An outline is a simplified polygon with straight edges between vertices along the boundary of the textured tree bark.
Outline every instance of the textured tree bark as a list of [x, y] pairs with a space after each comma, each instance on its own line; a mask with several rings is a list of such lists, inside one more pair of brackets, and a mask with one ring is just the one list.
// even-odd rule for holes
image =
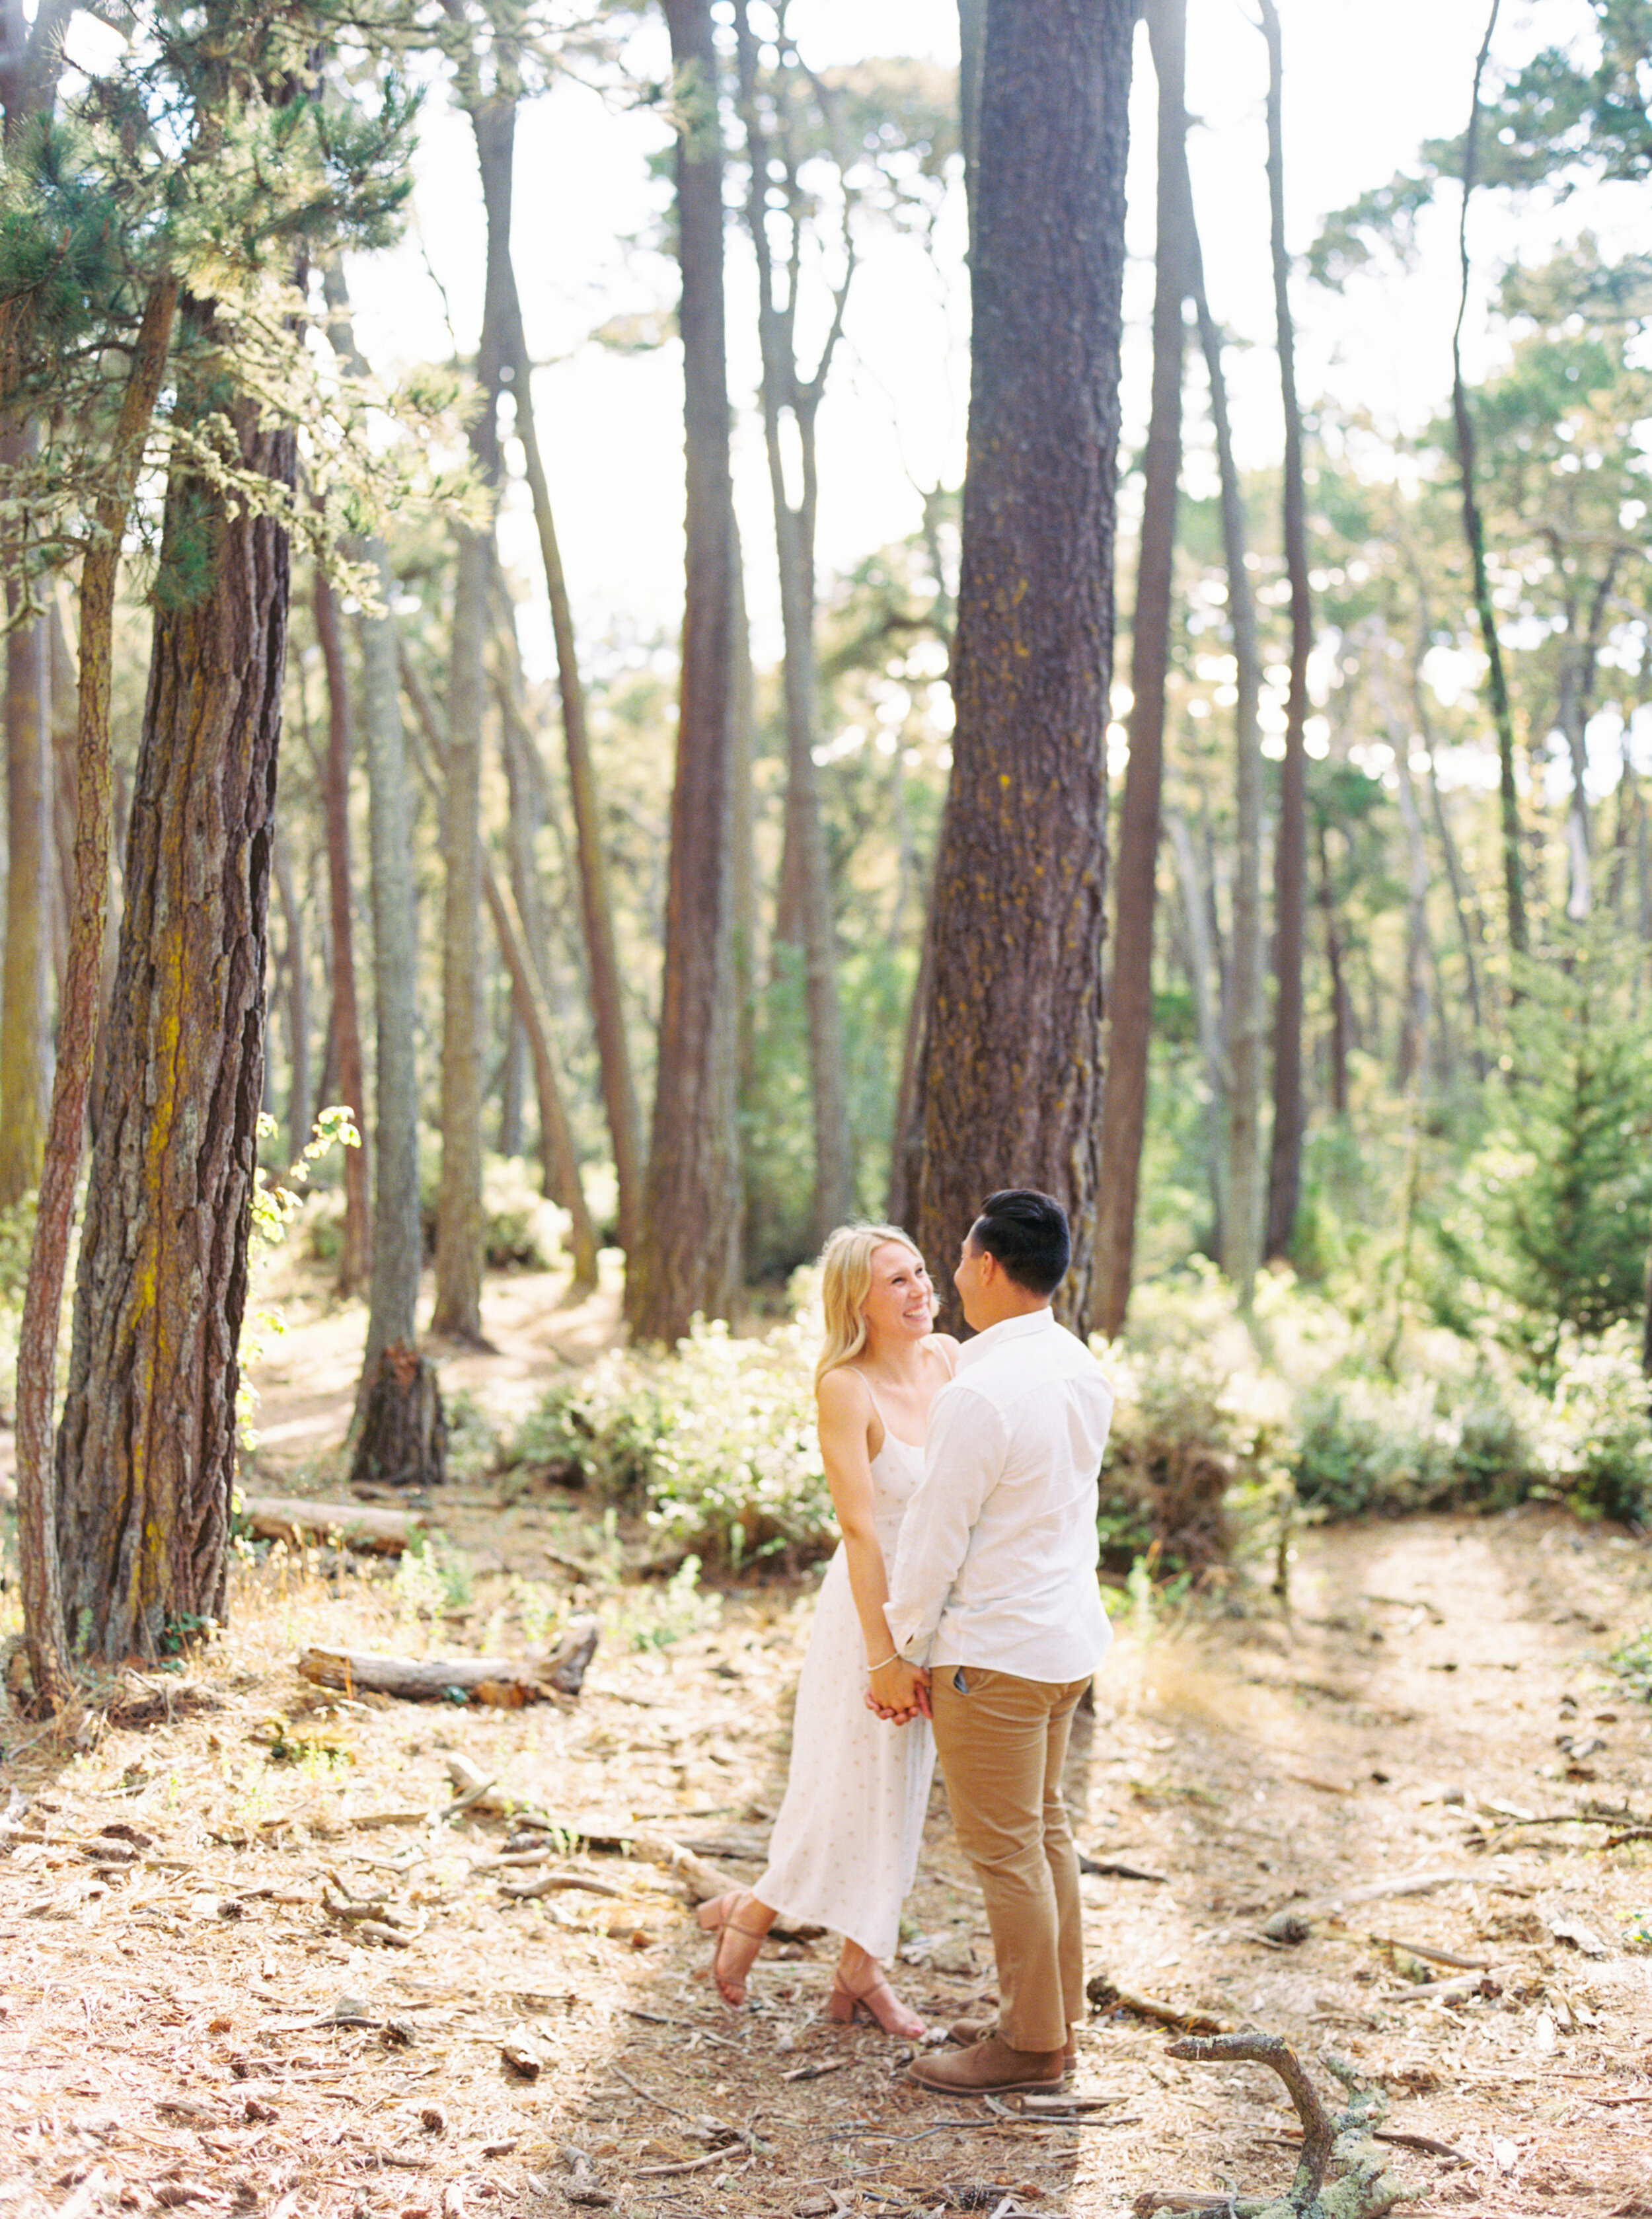
[[[1487, 664], [1487, 688], [1498, 746], [1500, 771], [1499, 810], [1507, 929], [1511, 953], [1523, 957], [1530, 949], [1512, 719], [1486, 556], [1484, 525], [1478, 501], [1475, 437], [1462, 362], [1461, 339], [1468, 307], [1470, 274], [1467, 227], [1469, 207], [1476, 179], [1481, 84], [1501, 1], [1492, 0], [1484, 37], [1475, 61], [1469, 123], [1463, 143], [1463, 190], [1459, 225], [1460, 296], [1453, 337], [1453, 416], [1461, 484], [1464, 536], [1470, 558], [1475, 608]], [[1515, 981], [1511, 998], [1518, 999], [1521, 986]]]
[[[16, 1204], [39, 1183], [45, 1137], [50, 1016], [51, 867], [53, 846], [51, 765], [47, 708], [47, 627], [41, 619], [15, 623], [6, 637], [5, 714], [7, 861], [3, 971], [0, 979], [0, 1209]], [[25, 459], [35, 444], [28, 426], [0, 435], [0, 465], [13, 465]], [[8, 551], [7, 603], [15, 617], [23, 594], [15, 567], [18, 549], [14, 539]]]
[[167, 362], [179, 290], [175, 278], [158, 281], [146, 297], [110, 449], [107, 489], [95, 508], [97, 531], [83, 561], [80, 593], [74, 892], [47, 1138], [19, 1335], [16, 1422], [20, 1569], [26, 1641], [35, 1695], [48, 1708], [59, 1708], [69, 1694], [62, 1555], [53, 1473], [52, 1420], [61, 1301], [98, 1027], [109, 883], [112, 792], [109, 725], [115, 587], [123, 534]]
[[[135, 787], [103, 1109], [91, 1165], [75, 1303], [73, 1346], [57, 1458], [65, 1611], [76, 1649], [102, 1659], [158, 1653], [165, 1640], [222, 1616], [257, 1126], [263, 1083], [266, 912], [288, 612], [289, 540], [273, 519], [236, 512], [180, 464], [170, 482], [150, 679]], [[244, 467], [289, 487], [295, 474], [295, 433], [261, 426], [254, 403], [214, 391], [212, 306], [190, 301], [184, 308], [199, 353], [179, 409], [230, 415]], [[179, 606], [165, 591], [171, 566], [206, 555], [211, 581], [199, 598]]]
[[353, 1295], [367, 1283], [370, 1271], [371, 1241], [367, 1140], [369, 1128], [353, 943], [353, 894], [348, 811], [353, 719], [335, 594], [319, 567], [314, 578], [314, 603], [316, 630], [326, 676], [329, 716], [324, 787], [327, 848], [332, 985], [332, 1028], [338, 1070], [338, 1100], [350, 1109], [363, 1144], [344, 1150], [343, 1178], [345, 1215], [336, 1284], [341, 1295]]
[[1129, 742], [1115, 875], [1115, 940], [1111, 973], [1093, 1309], [1096, 1328], [1111, 1339], [1123, 1325], [1132, 1284], [1140, 1158], [1145, 1128], [1152, 1010], [1152, 953], [1163, 780], [1165, 700], [1181, 454], [1185, 300], [1191, 275], [1188, 232], [1190, 197], [1184, 186], [1186, 0], [1153, 0], [1147, 18], [1158, 83], [1156, 282], [1152, 326], [1153, 362], [1132, 651]]
[[732, 507], [724, 304], [722, 161], [717, 100], [717, 64], [709, 0], [664, 0], [672, 42], [678, 130], [676, 177], [685, 378], [686, 583], [655, 1099], [642, 1234], [627, 1276], [626, 1315], [635, 1337], [668, 1342], [683, 1335], [695, 1313], [727, 1318], [740, 1289], [740, 1190], [736, 1116], [737, 1015], [734, 977], [730, 780], [732, 753]]
[[1301, 418], [1296, 389], [1293, 322], [1289, 293], [1289, 262], [1284, 232], [1282, 125], [1282, 55], [1279, 19], [1274, 0], [1259, 0], [1269, 56], [1268, 152], [1271, 252], [1284, 429], [1282, 512], [1284, 549], [1290, 588], [1290, 650], [1284, 756], [1281, 765], [1279, 817], [1275, 842], [1273, 1110], [1264, 1252], [1269, 1259], [1283, 1258], [1290, 1247], [1299, 1205], [1304, 1123], [1301, 1050], [1307, 863], [1306, 781], [1307, 666], [1313, 640], [1307, 547]]
[[[818, 714], [816, 642], [816, 526], [817, 509], [817, 415], [842, 323], [854, 266], [853, 242], [846, 240], [847, 270], [835, 296], [832, 321], [812, 375], [804, 378], [798, 361], [796, 338], [804, 200], [796, 157], [784, 129], [773, 147], [759, 112], [757, 49], [744, 0], [735, 0], [742, 115], [747, 145], [747, 218], [757, 267], [761, 402], [780, 587], [787, 774], [783, 877], [790, 875], [792, 896], [777, 917], [777, 939], [794, 935], [802, 954], [810, 1060], [815, 1165], [814, 1229], [819, 1243], [850, 1215], [853, 1182], [842, 1024], [836, 977], [835, 912], [814, 757]], [[785, 171], [793, 243], [785, 298], [781, 297], [768, 234], [772, 167], [777, 158]], [[798, 437], [802, 479], [795, 501], [787, 490], [783, 448], [784, 419], [788, 413]]]
[[1092, 1321], [1107, 848], [1104, 737], [1110, 679], [1121, 284], [1132, 0], [1052, 0], [1036, 9], [989, 9], [982, 84], [973, 296], [972, 381], [954, 681], [957, 713], [953, 774], [935, 870], [934, 965], [920, 1078], [924, 1141], [913, 1231], [937, 1268], [953, 1254], [988, 1191], [1008, 1184], [1037, 1185], [1060, 1198], [1071, 1218], [1075, 1265], [1058, 1299], [1063, 1316], [1082, 1331]]

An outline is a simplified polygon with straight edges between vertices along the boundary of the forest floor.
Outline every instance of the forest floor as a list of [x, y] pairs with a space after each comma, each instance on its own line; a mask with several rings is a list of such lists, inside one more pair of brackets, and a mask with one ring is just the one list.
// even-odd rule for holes
[[[928, 2214], [1018, 2203], [1049, 2216], [1124, 2213], [1144, 2190], [1281, 2191], [1291, 2178], [1295, 2118], [1270, 2073], [1171, 2060], [1166, 2028], [1126, 2009], [1097, 2012], [1080, 2032], [1074, 2093], [1092, 2107], [1060, 2123], [928, 2096], [903, 2077], [910, 2052], [870, 2027], [843, 2031], [822, 2019], [831, 1945], [771, 1942], [736, 2014], [699, 1977], [707, 1949], [677, 1881], [642, 1861], [571, 1848], [557, 1868], [597, 1885], [517, 1901], [503, 1893], [506, 1819], [452, 1809], [451, 1755], [581, 1837], [665, 1833], [750, 1880], [785, 1782], [790, 1699], [810, 1619], [813, 1578], [695, 1594], [628, 1578], [593, 1513], [562, 1490], [517, 1499], [487, 1480], [448, 1489], [431, 1513], [446, 1537], [447, 1585], [326, 1551], [237, 1564], [228, 1632], [177, 1675], [156, 1675], [158, 1724], [85, 1731], [75, 1744], [0, 1715], [0, 2219], [76, 2219], [183, 2206], [296, 2219], [529, 2219], [573, 2208], [570, 2188], [620, 2215]], [[1511, 1514], [1316, 1528], [1301, 1535], [1287, 1613], [1253, 1567], [1220, 1599], [1126, 1619], [1074, 1744], [1067, 1786], [1080, 1845], [1103, 1870], [1084, 1879], [1089, 1968], [1134, 1996], [1283, 2036], [1311, 2060], [1332, 2048], [1388, 2092], [1394, 2166], [1432, 2211], [1652, 2219], [1652, 1716], [1604, 1666], [1613, 1642], [1652, 1618], [1652, 1559], [1630, 1538], [1533, 1505]], [[595, 1609], [604, 1637], [580, 1697], [519, 1712], [329, 1696], [293, 1670], [305, 1644], [453, 1654], [510, 1649], [569, 1602]], [[347, 1319], [302, 1312], [264, 1364], [258, 1488], [315, 1494], [353, 1382]], [[936, 1787], [897, 1983], [938, 2026], [991, 1992], [991, 1948]], [[556, 1313], [527, 1280], [490, 1287], [488, 1323], [501, 1352], [444, 1364], [487, 1409], [520, 1410], [553, 1364], [604, 1344], [612, 1300]], [[325, 1911], [326, 1892], [382, 1900], [406, 1946], [367, 1945]], [[1295, 1906], [1309, 1938], [1270, 1941], [1264, 1922]], [[556, 1557], [602, 1556], [610, 1571], [584, 1585]]]

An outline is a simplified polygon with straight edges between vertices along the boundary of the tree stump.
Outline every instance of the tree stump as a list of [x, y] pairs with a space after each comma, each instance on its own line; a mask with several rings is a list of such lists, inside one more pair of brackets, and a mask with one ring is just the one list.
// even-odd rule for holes
[[383, 1350], [369, 1395], [351, 1471], [351, 1484], [373, 1483], [412, 1488], [439, 1485], [444, 1478], [446, 1427], [435, 1367], [408, 1344], [393, 1344]]

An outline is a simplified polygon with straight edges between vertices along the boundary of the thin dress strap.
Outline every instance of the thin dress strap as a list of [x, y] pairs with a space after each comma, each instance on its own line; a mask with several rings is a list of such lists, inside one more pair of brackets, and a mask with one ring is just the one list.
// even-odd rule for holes
[[[892, 1440], [896, 1445], [914, 1452], [922, 1452], [924, 1445], [910, 1441], [893, 1432], [882, 1408], [869, 1376], [861, 1371], [859, 1375], [862, 1379], [875, 1413], [884, 1428], [885, 1445]], [[882, 1452], [882, 1444], [879, 1453]]]

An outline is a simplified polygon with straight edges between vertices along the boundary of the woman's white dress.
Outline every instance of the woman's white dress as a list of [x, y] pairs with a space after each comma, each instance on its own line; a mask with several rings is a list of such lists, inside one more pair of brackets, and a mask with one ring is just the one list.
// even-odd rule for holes
[[[888, 1725], [865, 1706], [867, 1657], [841, 1542], [824, 1576], [798, 1687], [787, 1788], [771, 1840], [768, 1866], [752, 1892], [790, 1924], [824, 1926], [885, 1961], [897, 1951], [900, 1907], [914, 1880], [935, 1758], [931, 1726], [922, 1718], [901, 1726]], [[923, 1471], [923, 1449], [897, 1439], [885, 1424], [883, 1445], [871, 1464], [876, 1532], [888, 1568], [892, 1568], [902, 1516]]]

